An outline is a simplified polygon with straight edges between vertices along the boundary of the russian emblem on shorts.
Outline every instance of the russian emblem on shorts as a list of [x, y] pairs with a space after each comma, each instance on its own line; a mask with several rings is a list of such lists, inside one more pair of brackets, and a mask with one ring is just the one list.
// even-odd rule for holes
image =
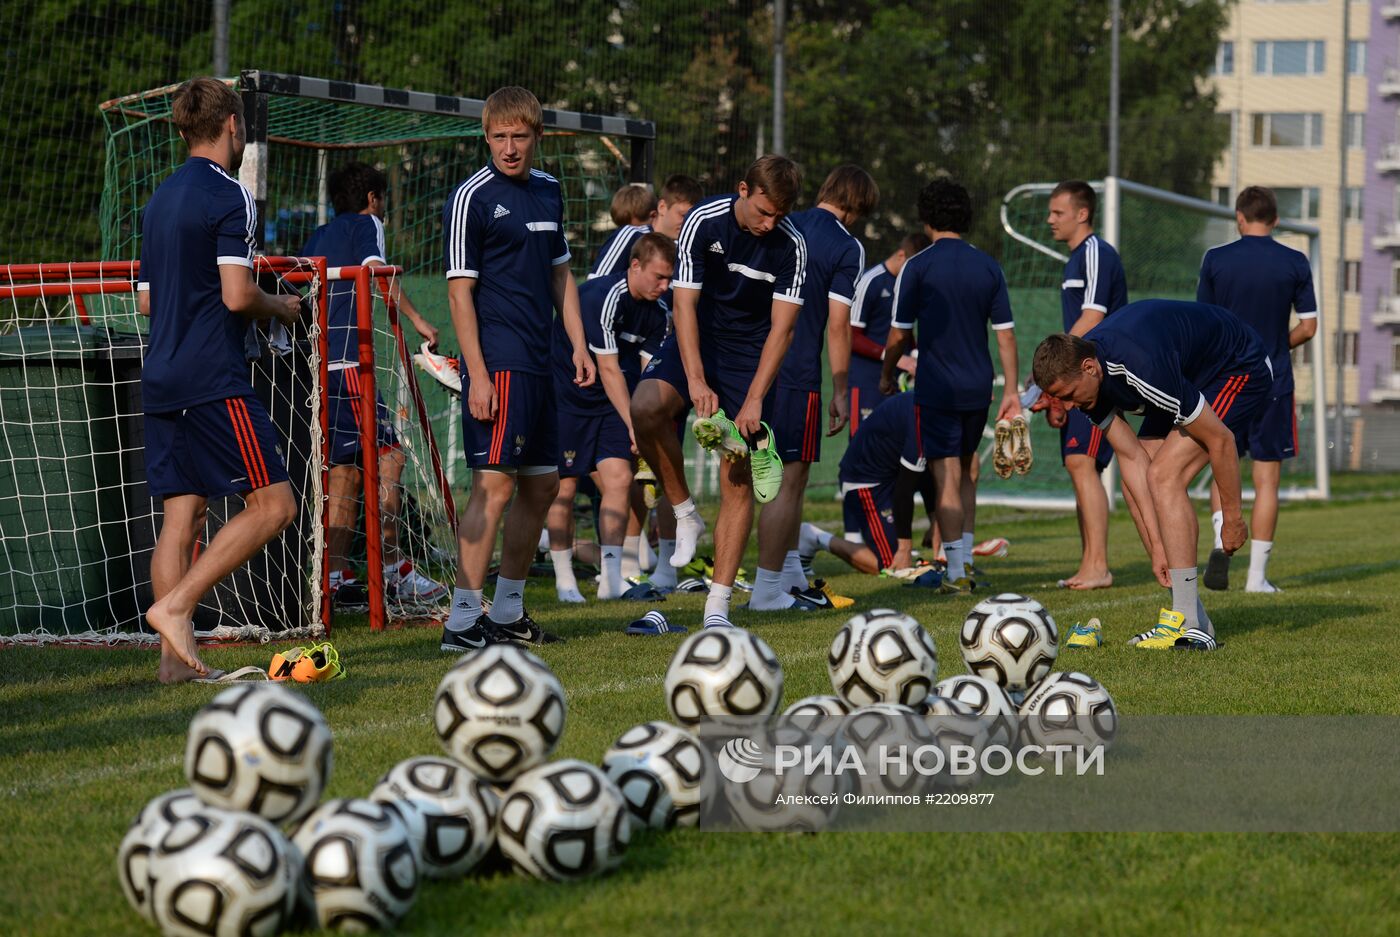
[[571, 468], [575, 462], [576, 456], [576, 450], [565, 450], [563, 454], [564, 458], [565, 466]]
[[516, 435], [515, 440], [514, 454], [518, 455], [521, 453], [526, 441], [524, 435]]

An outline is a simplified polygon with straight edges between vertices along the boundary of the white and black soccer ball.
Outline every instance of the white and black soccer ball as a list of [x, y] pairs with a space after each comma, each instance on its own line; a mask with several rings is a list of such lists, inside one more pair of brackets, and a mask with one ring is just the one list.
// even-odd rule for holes
[[696, 825], [705, 803], [713, 796], [717, 786], [717, 767], [713, 758], [693, 733], [665, 722], [655, 721], [633, 727], [622, 734], [602, 758], [602, 769], [620, 790], [635, 820], [643, 826], [659, 829]]
[[211, 806], [257, 814], [279, 825], [294, 822], [309, 813], [319, 801], [333, 767], [332, 737], [328, 724], [316, 706], [300, 694], [278, 683], [252, 683], [234, 686], [219, 693], [195, 715], [190, 724], [185, 753], [185, 773], [192, 789], [203, 802]]
[[360, 799], [337, 799], [326, 802], [303, 821], [291, 840], [303, 858], [301, 897], [313, 920], [321, 928], [354, 932], [393, 928], [408, 913], [418, 893], [419, 871], [409, 832], [397, 812], [382, 803]]
[[600, 768], [572, 758], [533, 768], [515, 779], [503, 800], [498, 825], [498, 842], [502, 852], [520, 873], [545, 880], [562, 881], [581, 880], [604, 873], [620, 864], [631, 836], [631, 822], [627, 803], [615, 784]]
[[131, 906], [148, 921], [154, 925], [155, 919], [150, 900], [149, 860], [156, 844], [175, 822], [205, 807], [190, 788], [181, 788], [155, 797], [144, 806], [131, 825], [119, 846], [117, 854], [117, 867], [120, 885]]
[[543, 660], [517, 645], [508, 643], [489, 646], [467, 656], [444, 675], [437, 689], [434, 708], [434, 725], [446, 753], [488, 781], [509, 781], [526, 770], [545, 761], [554, 752], [564, 729], [566, 718], [565, 694], [559, 680]]
[[931, 774], [919, 767], [923, 751], [937, 743], [927, 723], [912, 707], [893, 703], [876, 703], [855, 710], [843, 720], [835, 744], [838, 753], [850, 748], [864, 769], [853, 775], [857, 789], [863, 794], [921, 794], [932, 782]]
[[[770, 727], [756, 729], [724, 745], [738, 757], [729, 759], [729, 774], [724, 777], [706, 822], [709, 827], [760, 832], [815, 832], [828, 828], [840, 812], [842, 797], [855, 789], [851, 776], [834, 770], [806, 772], [799, 766], [779, 771], [776, 757], [778, 746], [794, 746], [800, 750], [816, 752], [832, 744], [827, 736], [809, 732], [794, 723], [784, 721]], [[723, 776], [725, 761], [722, 754], [720, 761]]]
[[980, 759], [987, 746], [992, 721], [979, 715], [968, 704], [956, 699], [940, 696], [929, 696], [920, 712], [943, 756], [943, 769], [933, 776], [934, 787], [965, 788], [976, 783], [981, 778]]
[[937, 678], [938, 665], [935, 641], [913, 617], [890, 609], [877, 609], [851, 617], [837, 632], [828, 654], [828, 668], [834, 691], [854, 708], [884, 702], [908, 706], [916, 704], [926, 696]]
[[1036, 599], [1013, 593], [1003, 593], [976, 603], [963, 624], [959, 638], [963, 657], [971, 673], [990, 679], [1001, 686], [1015, 702], [1020, 695], [1051, 671], [1058, 653], [1058, 634], [1054, 619]]
[[701, 630], [690, 636], [679, 646], [667, 670], [664, 684], [667, 702], [672, 714], [683, 726], [694, 726], [706, 719], [722, 720], [726, 717], [767, 717], [777, 712], [781, 701], [783, 682], [782, 668], [775, 654], [766, 642], [755, 634], [740, 628], [713, 628]]
[[398, 808], [412, 838], [423, 877], [438, 879], [458, 878], [473, 870], [495, 842], [495, 819], [499, 809], [499, 797], [491, 787], [459, 763], [443, 757], [421, 756], [401, 761], [382, 777], [370, 795], [370, 799]]
[[839, 727], [841, 719], [851, 712], [851, 707], [840, 697], [833, 695], [814, 695], [798, 700], [786, 708], [781, 715], [783, 719], [809, 731], [834, 733]]
[[173, 822], [157, 841], [149, 859], [150, 902], [156, 922], [164, 934], [194, 937], [234, 937], [274, 935], [290, 923], [296, 909], [299, 858], [280, 831], [268, 821], [252, 814], [205, 806]]
[[987, 730], [986, 745], [999, 745], [1012, 748], [1019, 732], [1018, 710], [1004, 690], [991, 679], [973, 674], [963, 674], [947, 678], [935, 686], [933, 696], [954, 700], [967, 706], [973, 714], [981, 718]]
[[1090, 749], [1100, 746], [1107, 750], [1116, 738], [1117, 716], [1115, 704], [1106, 688], [1094, 678], [1079, 672], [1056, 672], [1048, 675], [1031, 689], [1020, 709], [1026, 742], [1048, 748], [1052, 746], [1072, 746]]

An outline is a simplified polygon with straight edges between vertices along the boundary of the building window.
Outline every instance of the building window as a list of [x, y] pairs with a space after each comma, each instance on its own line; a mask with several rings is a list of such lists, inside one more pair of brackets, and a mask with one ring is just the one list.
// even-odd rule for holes
[[1349, 221], [1363, 221], [1363, 212], [1362, 187], [1350, 187], [1346, 190], [1345, 217]]
[[1280, 217], [1297, 221], [1309, 221], [1317, 219], [1320, 211], [1320, 188], [1312, 187], [1308, 188], [1277, 188], [1273, 190], [1277, 200]]
[[1355, 367], [1358, 362], [1358, 345], [1359, 333], [1354, 331], [1344, 331], [1342, 335], [1341, 345], [1335, 348], [1334, 356], [1334, 365]]
[[1255, 41], [1255, 58], [1254, 71], [1256, 75], [1291, 76], [1321, 75], [1325, 69], [1325, 42], [1320, 41]]
[[1211, 71], [1211, 75], [1222, 76], [1230, 76], [1234, 74], [1234, 43], [1230, 41], [1221, 41], [1218, 46], [1216, 59]]
[[1352, 40], [1347, 42], [1347, 74], [1355, 76], [1364, 75], [1366, 70], [1366, 41], [1360, 41]]
[[1360, 261], [1345, 261], [1344, 266], [1344, 288], [1346, 293], [1360, 293], [1360, 275], [1361, 265]]
[[1312, 349], [1314, 342], [1310, 341], [1294, 347], [1291, 351], [1292, 363], [1295, 368], [1300, 368], [1311, 364], [1312, 360]]
[[1347, 148], [1363, 149], [1365, 145], [1364, 139], [1365, 113], [1348, 113], [1345, 119], [1345, 135]]
[[1252, 142], [1255, 147], [1286, 148], [1318, 147], [1322, 146], [1322, 127], [1323, 119], [1321, 113], [1256, 113], [1252, 116]]
[[1226, 207], [1230, 207], [1234, 204], [1231, 195], [1231, 191], [1229, 186], [1212, 186], [1212, 201], [1221, 206]]

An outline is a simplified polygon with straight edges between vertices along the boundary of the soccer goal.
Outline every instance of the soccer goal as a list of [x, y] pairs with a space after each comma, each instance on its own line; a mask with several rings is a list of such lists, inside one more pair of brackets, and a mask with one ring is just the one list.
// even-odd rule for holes
[[[149, 561], [160, 526], [160, 510], [146, 487], [140, 377], [148, 321], [138, 313], [135, 288], [139, 270], [135, 262], [90, 262], [0, 266], [0, 643], [142, 644], [157, 641], [143, 626], [143, 613], [154, 600]], [[248, 344], [250, 380], [275, 424], [300, 512], [293, 524], [251, 561], [204, 596], [195, 613], [196, 631], [202, 640], [258, 641], [321, 634], [323, 488], [322, 484], [324, 264], [291, 258], [261, 257], [255, 269], [266, 289], [305, 294], [309, 311], [295, 328], [258, 329]], [[213, 500], [195, 555], [242, 507], [241, 498]]]
[[[1208, 248], [1237, 238], [1233, 208], [1120, 179], [1110, 178], [1091, 183], [1101, 198], [1097, 229], [1121, 254], [1127, 278], [1130, 301], [1149, 298], [1194, 300], [1201, 258]], [[1050, 237], [1046, 220], [1050, 193], [1057, 183], [1028, 183], [1008, 191], [999, 209], [1005, 236], [1001, 258], [1011, 295], [1023, 373], [1028, 371], [1034, 348], [1045, 335], [1063, 330], [1060, 295], [1063, 269], [1069, 251]], [[1286, 498], [1327, 498], [1329, 488], [1324, 415], [1326, 376], [1322, 355], [1313, 352], [1308, 363], [1294, 354], [1299, 455], [1284, 465], [1281, 495]], [[1059, 434], [1037, 413], [1031, 421], [1035, 464], [1030, 474], [1002, 480], [984, 471], [978, 497], [989, 502], [1071, 509], [1075, 503], [1059, 459]], [[1311, 258], [1315, 286], [1321, 286], [1320, 233], [1314, 226], [1281, 220], [1275, 235]], [[1208, 470], [1192, 491], [1198, 496], [1209, 496]], [[1104, 473], [1112, 499], [1113, 473]], [[990, 457], [990, 442], [983, 450], [984, 461]], [[1325, 290], [1317, 289], [1320, 305]]]

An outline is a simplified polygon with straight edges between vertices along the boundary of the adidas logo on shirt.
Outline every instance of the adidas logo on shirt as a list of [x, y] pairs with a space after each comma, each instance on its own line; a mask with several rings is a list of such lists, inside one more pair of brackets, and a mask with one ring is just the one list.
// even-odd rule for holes
[[720, 242], [716, 241], [710, 245], [709, 250], [711, 252], [724, 254], [724, 247]]
[[881, 293], [881, 298], [890, 298], [892, 294], [890, 290], [884, 288]]
[[498, 203], [495, 208], [493, 217], [498, 219], [510, 214], [509, 210], [500, 204]]

